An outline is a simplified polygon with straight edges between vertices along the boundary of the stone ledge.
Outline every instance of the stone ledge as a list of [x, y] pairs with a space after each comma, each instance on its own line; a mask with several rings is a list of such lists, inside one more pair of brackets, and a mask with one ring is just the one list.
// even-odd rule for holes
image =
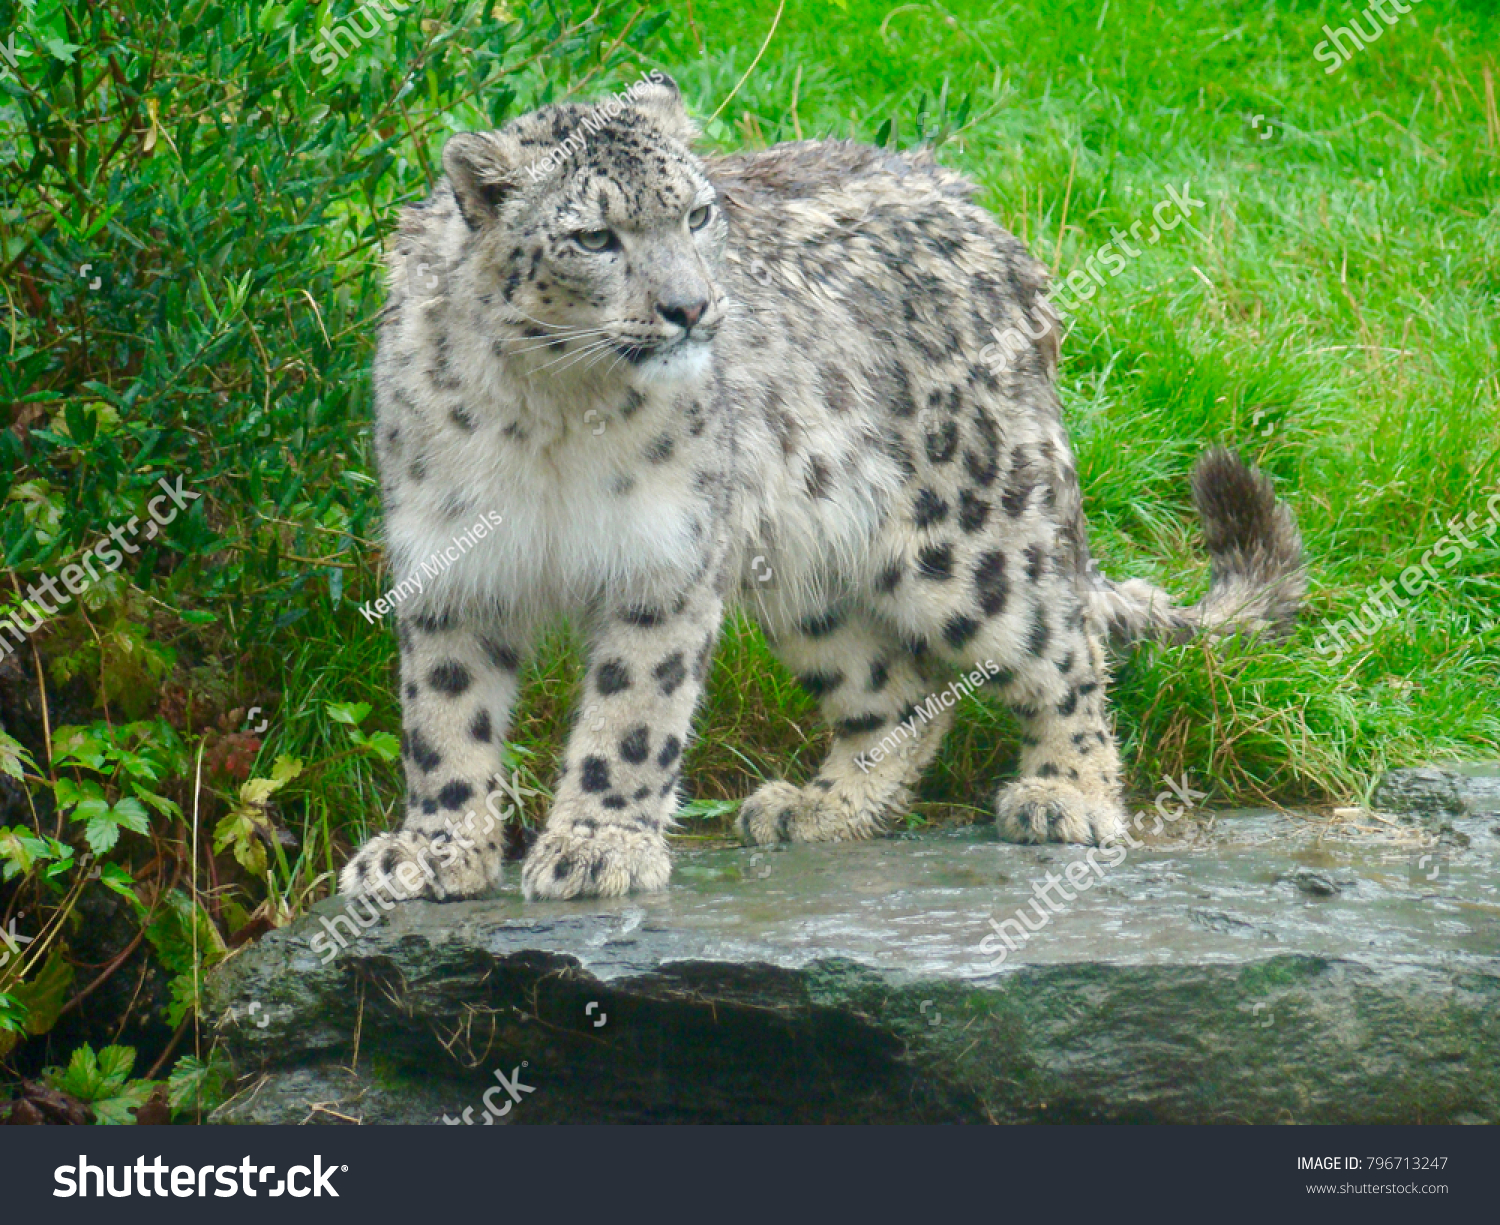
[[[679, 854], [673, 887], [660, 896], [603, 902], [527, 905], [509, 888], [482, 902], [397, 905], [326, 962], [323, 921], [344, 911], [335, 901], [236, 955], [211, 977], [208, 998], [238, 1069], [265, 1077], [218, 1113], [223, 1122], [431, 1122], [483, 1114], [481, 1094], [521, 1065], [526, 1090], [499, 1121], [1500, 1122], [1500, 840], [1488, 819], [1458, 819], [1465, 840], [1425, 846], [1404, 832], [1350, 837], [1330, 822], [1254, 812], [1191, 825], [1112, 866], [1090, 866], [1086, 848], [1001, 845], [990, 830], [962, 830], [862, 844]], [[989, 923], [1028, 907], [1049, 873], [1061, 879], [1071, 863], [1092, 883], [1061, 909], [1014, 951], [1004, 950]]]

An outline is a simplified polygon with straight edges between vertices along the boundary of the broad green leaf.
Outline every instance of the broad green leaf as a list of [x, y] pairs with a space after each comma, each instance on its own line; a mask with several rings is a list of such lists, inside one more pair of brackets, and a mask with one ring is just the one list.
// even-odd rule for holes
[[134, 878], [129, 871], [120, 865], [111, 863], [103, 865], [100, 871], [99, 882], [132, 903], [138, 914], [144, 912], [145, 908], [144, 904], [136, 894]]
[[124, 1086], [134, 1065], [136, 1053], [133, 1048], [117, 1045], [109, 1045], [98, 1051], [97, 1060], [100, 1077], [98, 1092], [101, 1097], [109, 1097], [119, 1092]]
[[68, 64], [73, 64], [76, 52], [82, 49], [80, 45], [69, 43], [55, 37], [45, 39], [45, 45], [52, 57]]
[[210, 1111], [223, 1100], [230, 1076], [230, 1067], [221, 1057], [213, 1056], [205, 1062], [192, 1055], [184, 1055], [177, 1062], [168, 1078], [168, 1100], [174, 1110], [195, 1111]]
[[149, 827], [149, 818], [143, 803], [132, 797], [122, 797], [110, 809], [111, 816], [118, 824], [139, 834], [147, 834]]
[[96, 817], [89, 820], [85, 827], [85, 839], [94, 854], [104, 854], [115, 846], [119, 837], [119, 826], [112, 820], [107, 817]]
[[280, 785], [284, 785], [299, 776], [303, 768], [303, 764], [300, 759], [289, 755], [284, 755], [277, 758], [272, 770], [271, 778]]
[[132, 782], [131, 789], [137, 798], [164, 816], [178, 819], [182, 818], [181, 808], [177, 803], [165, 797], [155, 794], [140, 784]]
[[64, 726], [56, 729], [53, 736], [52, 759], [54, 766], [76, 762], [95, 770], [102, 769], [105, 763], [106, 744], [88, 729], [75, 726]]
[[8, 828], [0, 828], [0, 857], [6, 861], [4, 879], [8, 879], [17, 872], [28, 873], [31, 869], [38, 852], [44, 846], [25, 829]]
[[138, 1121], [131, 1111], [145, 1105], [156, 1088], [155, 1082], [139, 1080], [131, 1082], [109, 1097], [94, 1100], [92, 1104], [97, 1123], [105, 1125], [134, 1125]]
[[10, 994], [26, 1008], [27, 1014], [25, 1025], [27, 1032], [33, 1035], [43, 1035], [52, 1029], [69, 994], [76, 973], [61, 949], [55, 948], [50, 951], [41, 968], [28, 980], [10, 988]]
[[370, 714], [372, 707], [367, 703], [342, 703], [326, 702], [325, 707], [330, 718], [336, 722], [354, 726], [358, 725]]
[[397, 760], [400, 755], [400, 742], [398, 737], [391, 733], [384, 732], [370, 734], [366, 741], [365, 746], [373, 751], [385, 761], [390, 762]]
[[0, 730], [0, 772], [20, 781], [24, 776], [24, 770], [29, 769], [34, 775], [41, 774], [32, 757], [20, 743]]
[[46, 1070], [47, 1077], [55, 1087], [84, 1101], [92, 1101], [98, 1086], [99, 1074], [97, 1058], [89, 1043], [84, 1043], [73, 1051], [66, 1071], [54, 1068]]

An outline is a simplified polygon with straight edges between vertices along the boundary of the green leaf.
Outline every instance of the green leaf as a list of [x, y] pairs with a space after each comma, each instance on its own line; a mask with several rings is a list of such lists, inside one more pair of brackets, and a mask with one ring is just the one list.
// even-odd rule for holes
[[132, 904], [139, 915], [145, 913], [145, 906], [135, 892], [134, 879], [128, 870], [117, 864], [104, 864], [100, 871], [100, 883], [123, 897]]
[[153, 793], [140, 784], [132, 782], [131, 790], [139, 799], [164, 816], [178, 819], [182, 818], [181, 808], [177, 803], [165, 797]]
[[135, 1049], [125, 1046], [110, 1045], [103, 1048], [96, 1054], [86, 1042], [73, 1052], [66, 1070], [50, 1068], [44, 1070], [44, 1076], [53, 1087], [91, 1105], [98, 1123], [110, 1125], [130, 1125], [138, 1121], [130, 1111], [145, 1104], [156, 1087], [155, 1081], [127, 1079], [136, 1059]]
[[76, 821], [84, 820], [101, 819], [113, 820], [111, 806], [106, 798], [101, 795], [86, 795], [79, 798], [69, 818]]
[[272, 770], [271, 777], [272, 781], [277, 783], [279, 787], [293, 780], [302, 772], [303, 764], [300, 759], [289, 755], [284, 755], [277, 758]]
[[325, 707], [330, 718], [337, 722], [353, 726], [357, 726], [368, 716], [372, 709], [371, 705], [367, 703], [340, 703], [326, 702]]
[[64, 726], [56, 729], [53, 736], [52, 759], [54, 766], [76, 762], [96, 771], [102, 769], [105, 763], [106, 743], [88, 729], [74, 726]]
[[716, 819], [729, 813], [738, 807], [739, 801], [694, 800], [683, 805], [679, 810], [679, 817], [687, 819]]
[[45, 46], [52, 57], [70, 65], [74, 62], [75, 53], [82, 49], [80, 45], [68, 43], [58, 38], [52, 37], [44, 41]]
[[139, 834], [147, 834], [149, 827], [149, 817], [143, 804], [137, 799], [130, 797], [121, 797], [110, 810], [113, 819], [121, 826]]
[[18, 1043], [19, 1035], [25, 1032], [27, 1019], [27, 1010], [11, 995], [0, 992], [0, 1057], [7, 1055]]
[[134, 1065], [136, 1054], [135, 1049], [125, 1046], [111, 1045], [103, 1048], [98, 1052], [97, 1061], [100, 1077], [98, 1092], [101, 1097], [113, 1096], [123, 1088]]
[[54, 792], [59, 809], [72, 809], [86, 800], [103, 801], [103, 791], [97, 783], [90, 781], [79, 784], [66, 777], [58, 780]]
[[48, 955], [41, 968], [28, 980], [11, 988], [10, 995], [24, 1006], [27, 1012], [25, 1027], [28, 1033], [35, 1035], [45, 1034], [53, 1028], [67, 999], [76, 971], [60, 949], [53, 949]]
[[32, 757], [20, 743], [0, 730], [0, 774], [5, 774], [19, 781], [24, 777], [23, 769], [29, 769], [34, 775], [41, 774]]
[[23, 827], [18, 828], [0, 827], [0, 857], [6, 861], [3, 878], [8, 880], [18, 873], [29, 873], [38, 857], [45, 854], [46, 846], [29, 831]]
[[131, 1111], [144, 1106], [157, 1086], [153, 1081], [137, 1080], [125, 1085], [116, 1093], [106, 1098], [96, 1099], [92, 1104], [97, 1122], [104, 1125], [134, 1125], [138, 1121]]
[[119, 826], [107, 817], [96, 817], [89, 820], [85, 827], [85, 839], [94, 854], [104, 854], [115, 846], [119, 837]]
[[44, 1070], [44, 1076], [58, 1089], [84, 1101], [92, 1101], [98, 1086], [99, 1074], [97, 1057], [89, 1044], [85, 1043], [74, 1050], [65, 1071], [53, 1068]]
[[224, 1100], [231, 1073], [228, 1063], [221, 1056], [213, 1055], [205, 1062], [192, 1055], [184, 1055], [177, 1062], [168, 1078], [168, 1103], [174, 1110], [205, 1112], [213, 1109]]
[[400, 755], [400, 739], [390, 732], [372, 733], [366, 740], [365, 747], [371, 750], [386, 762], [392, 762], [398, 759]]

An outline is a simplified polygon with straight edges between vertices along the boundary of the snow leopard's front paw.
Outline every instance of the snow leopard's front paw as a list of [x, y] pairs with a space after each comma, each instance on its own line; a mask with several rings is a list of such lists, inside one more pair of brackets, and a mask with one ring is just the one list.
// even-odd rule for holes
[[370, 895], [395, 900], [423, 899], [456, 900], [482, 895], [500, 880], [500, 858], [498, 851], [487, 854], [476, 845], [467, 846], [444, 831], [435, 835], [406, 830], [376, 835], [347, 863], [340, 877], [340, 892], [348, 896]]
[[1075, 786], [1055, 779], [1022, 778], [1001, 789], [997, 801], [997, 822], [1000, 836], [1007, 841], [1023, 843], [1066, 842], [1088, 844], [1101, 844], [1120, 837], [1124, 830], [1124, 812], [1117, 798], [1107, 794], [1089, 795]]
[[524, 896], [531, 900], [560, 900], [583, 897], [617, 897], [633, 892], [654, 892], [666, 888], [671, 873], [670, 853], [663, 837], [655, 830], [582, 818], [560, 825], [554, 817], [528, 853], [521, 873]]

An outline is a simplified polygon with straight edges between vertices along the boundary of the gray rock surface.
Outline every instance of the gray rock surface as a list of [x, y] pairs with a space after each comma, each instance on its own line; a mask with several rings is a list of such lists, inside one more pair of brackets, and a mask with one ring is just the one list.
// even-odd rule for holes
[[[233, 956], [209, 981], [210, 1008], [247, 1087], [217, 1115], [228, 1122], [430, 1122], [486, 1118], [484, 1092], [499, 1121], [727, 1121], [1500, 1122], [1500, 839], [1492, 817], [1455, 817], [1443, 839], [1398, 823], [1243, 813], [1178, 823], [1115, 866], [1090, 867], [1087, 848], [1009, 846], [984, 827], [850, 845], [679, 853], [673, 885], [664, 895], [599, 902], [527, 905], [517, 897], [514, 870], [497, 897], [463, 904], [400, 903], [325, 960], [338, 900]], [[1077, 863], [1073, 876], [1093, 882], [1040, 924], [1030, 905], [1036, 890]], [[1008, 951], [990, 926], [1024, 908], [1039, 929]]]
[[1438, 820], [1455, 816], [1474, 815], [1500, 816], [1500, 764], [1475, 764], [1438, 767], [1401, 768], [1388, 771], [1377, 786], [1370, 800], [1374, 808], [1383, 812], [1425, 820]]

